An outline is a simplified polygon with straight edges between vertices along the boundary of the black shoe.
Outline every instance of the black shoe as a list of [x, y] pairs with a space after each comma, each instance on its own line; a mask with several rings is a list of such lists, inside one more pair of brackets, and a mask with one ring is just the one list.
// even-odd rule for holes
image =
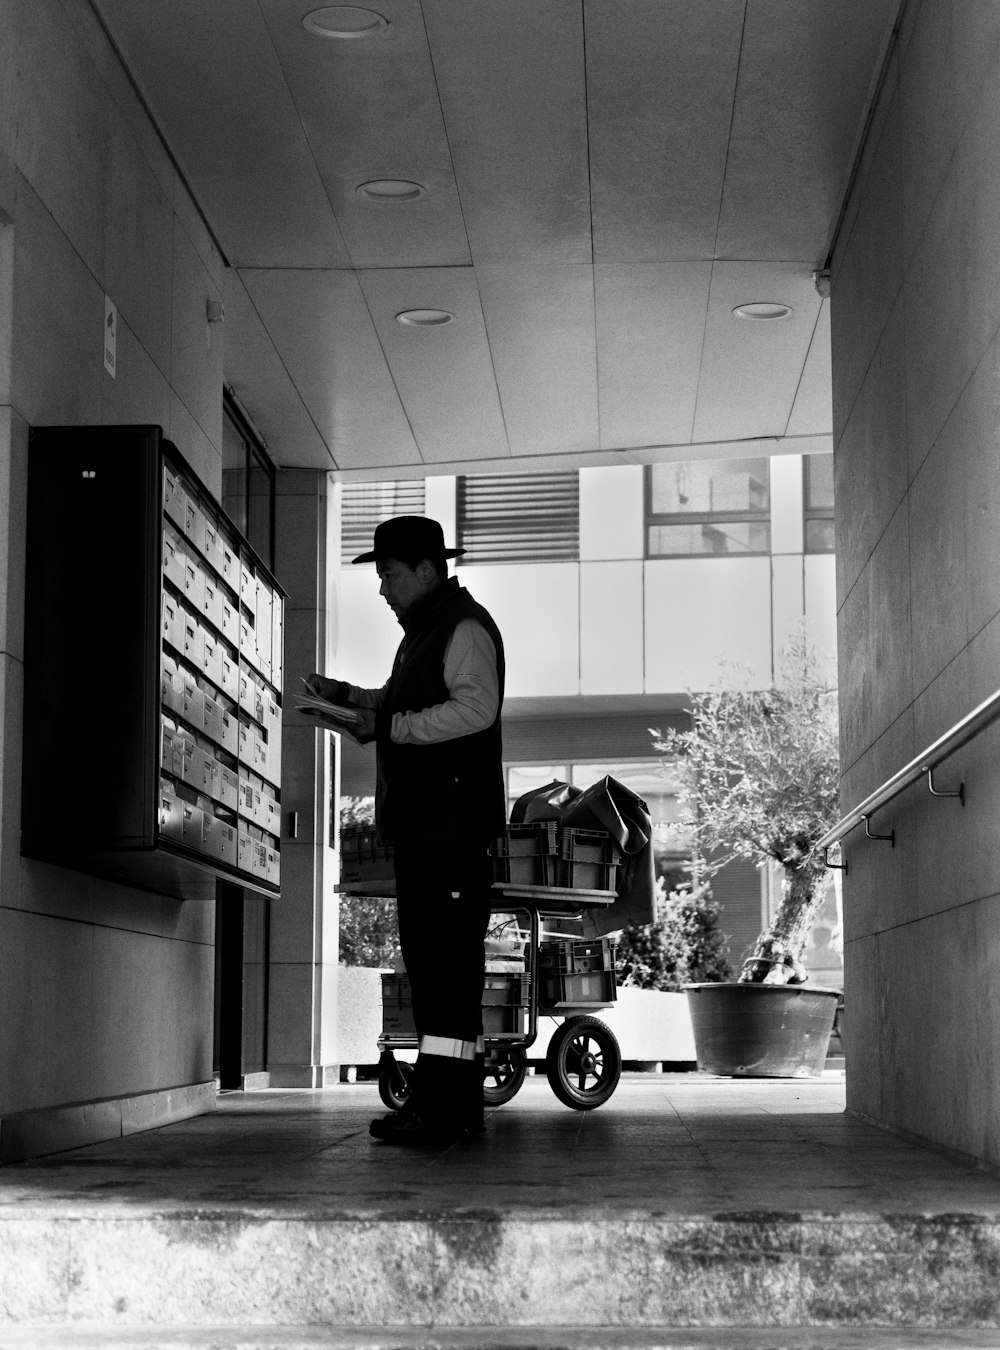
[[377, 1140], [387, 1143], [415, 1146], [447, 1146], [460, 1141], [471, 1139], [484, 1132], [485, 1126], [468, 1126], [452, 1124], [445, 1122], [429, 1122], [412, 1112], [398, 1112], [372, 1121], [368, 1132]]

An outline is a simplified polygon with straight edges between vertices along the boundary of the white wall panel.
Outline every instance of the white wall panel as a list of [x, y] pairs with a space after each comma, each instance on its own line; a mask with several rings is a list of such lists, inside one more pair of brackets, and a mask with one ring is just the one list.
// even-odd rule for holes
[[771, 551], [775, 554], [801, 554], [803, 550], [803, 476], [802, 457], [798, 455], [774, 456], [770, 461], [771, 523]]
[[756, 681], [771, 683], [771, 631], [770, 558], [733, 559], [681, 559], [647, 562], [645, 570], [645, 649], [646, 693], [656, 693], [708, 687], [718, 679], [720, 658], [748, 665]]
[[772, 557], [772, 636], [776, 667], [779, 654], [800, 627], [804, 612], [804, 575], [802, 554]]
[[425, 501], [424, 514], [428, 517], [436, 520], [442, 525], [446, 547], [457, 547], [456, 529], [457, 481], [453, 475], [425, 477]]
[[828, 668], [832, 681], [836, 683], [837, 673], [836, 565], [835, 554], [806, 555], [804, 562], [805, 611], [807, 618], [807, 632], [811, 642], [829, 657]]
[[643, 692], [643, 624], [642, 561], [629, 561], [581, 564], [580, 573], [580, 615], [581, 693], [622, 695]]
[[506, 691], [507, 697], [571, 695], [579, 694], [579, 566], [575, 563], [543, 565], [477, 565], [459, 569], [459, 578], [476, 600], [486, 607], [498, 625], [504, 641], [507, 668]]
[[580, 540], [580, 560], [642, 559], [643, 551], [643, 467], [629, 465], [580, 470], [579, 480]]

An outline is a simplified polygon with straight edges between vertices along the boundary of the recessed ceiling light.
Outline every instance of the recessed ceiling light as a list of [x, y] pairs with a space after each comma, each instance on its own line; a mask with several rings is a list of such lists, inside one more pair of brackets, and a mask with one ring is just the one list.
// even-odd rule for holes
[[392, 179], [375, 179], [358, 185], [355, 190], [356, 194], [369, 200], [381, 202], [409, 202], [426, 195], [427, 189], [421, 184], [410, 180]]
[[414, 309], [397, 313], [395, 317], [398, 323], [410, 326], [427, 327], [441, 326], [452, 322], [454, 316], [447, 311], [432, 309]]
[[319, 37], [346, 40], [371, 37], [388, 27], [388, 19], [375, 11], [363, 7], [336, 5], [314, 10], [303, 17], [302, 24], [312, 34]]
[[754, 302], [739, 305], [732, 310], [733, 316], [741, 319], [752, 320], [777, 320], [790, 317], [793, 313], [792, 308], [779, 302]]

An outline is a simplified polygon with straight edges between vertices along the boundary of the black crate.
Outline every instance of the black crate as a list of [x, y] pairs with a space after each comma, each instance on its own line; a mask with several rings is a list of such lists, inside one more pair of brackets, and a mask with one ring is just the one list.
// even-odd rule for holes
[[363, 882], [381, 880], [390, 880], [394, 879], [393, 854], [392, 846], [378, 843], [373, 825], [345, 825], [340, 832], [341, 878], [343, 882]]
[[485, 1037], [503, 1036], [522, 1037], [526, 1034], [526, 1010], [521, 1006], [510, 1005], [506, 1006], [487, 1006], [483, 1008], [482, 1018]]
[[508, 826], [504, 836], [496, 840], [491, 848], [493, 880], [508, 884], [558, 886], [558, 823], [553, 820]]
[[566, 888], [606, 891], [615, 891], [622, 856], [621, 848], [611, 836], [603, 831], [569, 827], [564, 826], [559, 830], [558, 839], [557, 885]]
[[[526, 973], [504, 972], [487, 974], [483, 1000], [483, 1023], [485, 1035], [524, 1035], [526, 1011], [529, 1003], [530, 978]], [[382, 1030], [386, 1035], [415, 1037], [416, 1032], [413, 1015], [411, 986], [407, 975], [382, 973]]]
[[587, 973], [543, 973], [540, 977], [540, 1009], [555, 1009], [560, 1007], [593, 1006], [608, 1006], [616, 1001], [616, 989], [614, 970]]
[[616, 946], [614, 939], [607, 938], [587, 939], [569, 938], [547, 939], [539, 948], [539, 967], [541, 971], [556, 974], [586, 974], [592, 972], [614, 970]]
[[382, 1014], [383, 1032], [396, 1035], [415, 1035], [415, 1026], [413, 1018], [412, 995], [409, 979], [405, 974], [382, 974]]
[[512, 1006], [527, 1006], [529, 1001], [529, 977], [526, 973], [510, 972], [487, 972], [483, 996], [483, 1007]]

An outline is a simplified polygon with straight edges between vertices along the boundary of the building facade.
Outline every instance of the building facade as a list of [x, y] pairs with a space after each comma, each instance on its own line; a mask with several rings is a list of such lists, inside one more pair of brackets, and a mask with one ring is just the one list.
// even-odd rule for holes
[[[461, 582], [493, 613], [506, 639], [507, 694], [504, 724], [508, 800], [556, 778], [586, 787], [608, 772], [645, 797], [655, 819], [661, 870], [679, 881], [684, 857], [675, 784], [665, 772], [651, 733], [682, 722], [689, 691], [710, 688], [731, 668], [733, 676], [765, 688], [778, 678], [782, 647], [801, 627], [826, 659], [832, 685], [836, 678], [832, 456], [786, 455], [767, 459], [619, 466], [537, 476], [437, 477], [407, 484], [349, 483], [336, 487], [342, 523], [334, 673], [357, 684], [377, 686], [386, 678], [401, 632], [379, 597], [375, 568], [350, 566], [379, 519], [389, 514], [428, 513], [440, 521], [448, 539], [469, 550], [454, 568]], [[752, 945], [775, 898], [774, 882], [747, 863], [735, 862], [715, 882], [731, 959], [737, 965]], [[341, 744], [341, 792], [360, 797], [373, 792], [373, 754], [345, 739]], [[835, 894], [821, 919], [839, 949], [840, 931]], [[824, 958], [823, 977], [837, 979], [836, 958]]]

